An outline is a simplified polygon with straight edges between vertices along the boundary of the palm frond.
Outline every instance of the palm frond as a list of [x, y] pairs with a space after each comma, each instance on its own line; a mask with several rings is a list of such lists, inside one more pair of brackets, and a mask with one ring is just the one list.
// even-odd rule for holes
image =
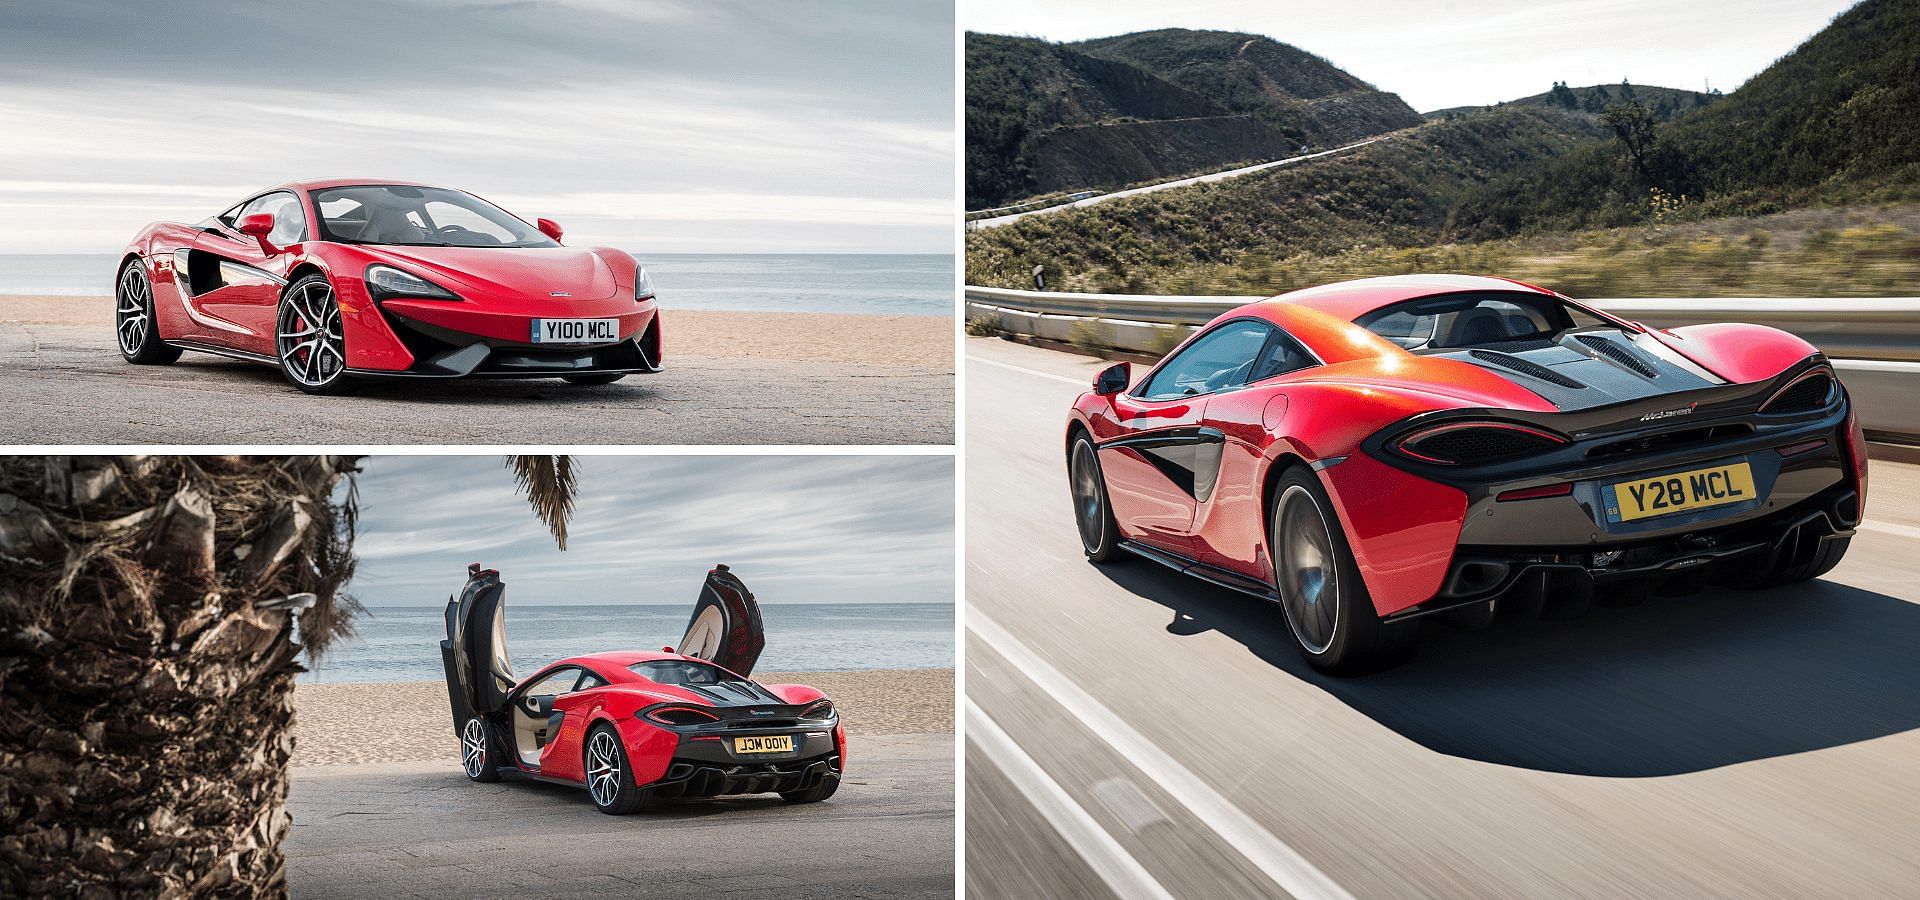
[[559, 549], [566, 550], [568, 524], [572, 514], [576, 492], [576, 483], [572, 457], [564, 455], [514, 455], [507, 458], [506, 464], [515, 474], [518, 491], [526, 497], [535, 515], [550, 528]]

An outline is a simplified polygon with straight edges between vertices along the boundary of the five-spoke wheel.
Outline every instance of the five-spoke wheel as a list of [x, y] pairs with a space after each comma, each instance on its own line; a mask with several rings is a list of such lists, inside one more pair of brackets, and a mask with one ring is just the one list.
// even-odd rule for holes
[[461, 749], [463, 770], [471, 780], [479, 782], [490, 782], [499, 780], [498, 769], [489, 752], [486, 727], [481, 718], [476, 716], [468, 719], [461, 731]]

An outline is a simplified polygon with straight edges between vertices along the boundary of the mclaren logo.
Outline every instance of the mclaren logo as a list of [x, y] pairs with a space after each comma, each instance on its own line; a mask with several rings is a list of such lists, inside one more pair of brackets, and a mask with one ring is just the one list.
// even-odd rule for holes
[[566, 297], [570, 297], [572, 293], [565, 291], [551, 291], [548, 296], [559, 298]]
[[1690, 415], [1695, 411], [1698, 403], [1691, 403], [1684, 407], [1662, 410], [1646, 413], [1640, 417], [1639, 421], [1646, 422]]

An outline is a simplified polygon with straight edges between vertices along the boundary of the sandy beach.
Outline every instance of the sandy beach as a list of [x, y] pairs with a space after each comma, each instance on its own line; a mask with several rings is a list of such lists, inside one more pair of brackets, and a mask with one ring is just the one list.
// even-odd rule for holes
[[[790, 312], [741, 312], [675, 309], [668, 303], [662, 312], [667, 360], [680, 356], [737, 358], [846, 363], [868, 363], [952, 369], [954, 348], [954, 320], [943, 316], [866, 315]], [[96, 326], [111, 329], [113, 322], [113, 300], [108, 296], [0, 295], [0, 321], [34, 325]]]
[[[292, 763], [297, 766], [377, 763], [458, 758], [445, 685], [437, 681], [377, 683], [299, 684], [296, 688], [296, 745]], [[851, 733], [869, 735], [953, 732], [954, 669], [920, 669], [756, 674], [762, 684], [802, 683], [814, 686], [835, 700]]]

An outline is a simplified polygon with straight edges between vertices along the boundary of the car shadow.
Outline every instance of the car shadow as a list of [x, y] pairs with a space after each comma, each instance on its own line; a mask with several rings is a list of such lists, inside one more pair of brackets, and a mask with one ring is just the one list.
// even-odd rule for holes
[[1188, 578], [1142, 561], [1101, 568], [1115, 584], [1174, 613], [1167, 631], [1182, 636], [1218, 630], [1289, 675], [1316, 685], [1367, 716], [1435, 752], [1496, 764], [1559, 773], [1617, 777], [1666, 776], [1849, 744], [1914, 729], [1920, 719], [1920, 604], [1824, 580], [1766, 591], [1709, 590], [1687, 597], [1654, 597], [1636, 608], [1600, 609], [1573, 621], [1516, 623], [1472, 633], [1428, 623], [1412, 660], [1398, 668], [1362, 678], [1336, 679], [1311, 670], [1294, 647], [1277, 606]]
[[[689, 820], [727, 814], [741, 810], [766, 809], [796, 806], [772, 794], [759, 795], [734, 795], [712, 798], [676, 799], [653, 802], [637, 813], [622, 817], [639, 821], [652, 820]], [[559, 784], [511, 775], [502, 778], [514, 788], [579, 810], [592, 817], [607, 818], [595, 808], [583, 786]]]

